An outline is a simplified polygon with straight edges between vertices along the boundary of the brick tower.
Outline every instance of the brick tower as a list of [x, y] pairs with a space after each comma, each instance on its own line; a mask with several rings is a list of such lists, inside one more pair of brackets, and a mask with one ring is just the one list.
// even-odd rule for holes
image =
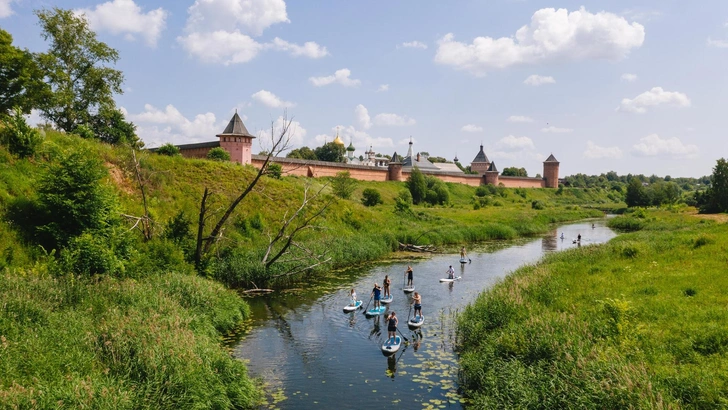
[[402, 169], [403, 165], [402, 163], [402, 159], [395, 151], [388, 165], [388, 180], [393, 181], [402, 181]]
[[479, 175], [483, 176], [488, 169], [489, 169], [491, 164], [484, 152], [482, 143], [481, 143], [479, 152], [471, 163], [471, 170], [478, 173]]
[[252, 139], [255, 137], [249, 133], [236, 111], [234, 115], [225, 129], [222, 133], [217, 135], [220, 140], [220, 147], [226, 150], [230, 155], [231, 161], [246, 165], [251, 163], [252, 153]]
[[491, 184], [495, 186], [499, 185], [499, 172], [496, 167], [494, 162], [489, 164], [489, 168], [484, 173], [484, 177], [483, 177], [485, 185]]
[[543, 173], [545, 182], [544, 186], [547, 188], [558, 188], [559, 168], [559, 163], [557, 159], [551, 154], [543, 163]]

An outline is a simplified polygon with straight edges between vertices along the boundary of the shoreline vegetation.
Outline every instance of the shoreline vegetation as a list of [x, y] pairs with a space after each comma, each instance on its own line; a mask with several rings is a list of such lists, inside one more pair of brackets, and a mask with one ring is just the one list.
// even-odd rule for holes
[[540, 263], [518, 269], [467, 307], [458, 318], [458, 349], [461, 367], [461, 383], [466, 395], [476, 408], [722, 408], [728, 403], [728, 381], [725, 377], [728, 360], [728, 302], [725, 248], [728, 241], [728, 224], [710, 219], [699, 218], [685, 208], [671, 211], [640, 210], [610, 219], [608, 226], [626, 232], [606, 244], [586, 246], [548, 255]]

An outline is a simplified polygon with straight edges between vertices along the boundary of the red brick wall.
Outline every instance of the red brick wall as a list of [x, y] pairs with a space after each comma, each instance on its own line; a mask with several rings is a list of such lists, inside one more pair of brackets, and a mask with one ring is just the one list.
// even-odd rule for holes
[[190, 158], [206, 158], [207, 154], [210, 150], [211, 148], [207, 147], [203, 147], [205, 148], [184, 149], [180, 149], [180, 153], [183, 157]]
[[545, 182], [542, 178], [519, 177], [503, 176], [499, 176], [499, 183], [502, 183], [505, 187], [512, 188], [541, 188], [545, 186]]

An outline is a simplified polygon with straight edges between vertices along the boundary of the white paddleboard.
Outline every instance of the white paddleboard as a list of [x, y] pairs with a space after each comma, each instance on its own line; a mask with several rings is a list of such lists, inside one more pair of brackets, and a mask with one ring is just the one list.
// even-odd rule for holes
[[371, 316], [375, 316], [383, 314], [386, 310], [386, 308], [385, 306], [381, 306], [378, 308], [373, 308], [366, 311], [366, 315]]
[[424, 317], [423, 315], [419, 315], [411, 318], [408, 322], [408, 326], [415, 328], [417, 328], [421, 327], [424, 323]]
[[381, 299], [380, 302], [383, 304], [388, 304], [392, 302], [393, 301], [393, 297], [390, 293], [390, 295]]
[[438, 281], [443, 282], [453, 282], [458, 280], [461, 279], [461, 276], [459, 276], [453, 279], [443, 278], [442, 278]]
[[394, 353], [398, 351], [401, 345], [401, 340], [400, 336], [395, 336], [395, 339], [389, 338], [382, 344], [381, 349], [383, 353], [387, 354]]
[[467, 263], [468, 261], [468, 259], [466, 258], [460, 258], [460, 263], [463, 264]]
[[411, 287], [407, 287], [403, 288], [403, 290], [405, 293], [409, 293], [414, 292], [415, 288], [415, 287], [413, 284]]
[[361, 300], [357, 300], [359, 301], [356, 301], [355, 305], [348, 305], [343, 308], [344, 312], [351, 312], [356, 310], [362, 305], [362, 301]]

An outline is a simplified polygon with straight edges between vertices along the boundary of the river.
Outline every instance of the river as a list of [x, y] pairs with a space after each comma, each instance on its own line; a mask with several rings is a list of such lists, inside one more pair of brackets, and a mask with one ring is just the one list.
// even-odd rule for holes
[[[249, 299], [253, 319], [249, 330], [233, 348], [234, 356], [248, 359], [249, 371], [266, 382], [267, 408], [294, 409], [342, 409], [395, 408], [411, 409], [462, 408], [464, 401], [458, 393], [457, 376], [458, 372], [457, 355], [452, 351], [455, 339], [454, 316], [479, 294], [522, 265], [537, 262], [544, 253], [605, 242], [616, 234], [605, 226], [606, 219], [561, 226], [540, 238], [482, 244], [468, 252], [471, 262], [461, 265], [457, 254], [438, 254], [430, 258], [376, 265], [366, 269], [355, 269], [316, 281], [302, 289]], [[348, 294], [352, 286], [366, 305], [374, 282], [381, 284], [386, 274], [391, 277], [393, 301], [387, 309], [396, 311], [400, 321], [399, 328], [410, 342], [394, 355], [384, 356], [379, 348], [388, 335], [384, 316], [367, 318], [361, 310], [345, 314], [342, 309], [348, 302]], [[414, 284], [422, 296], [422, 308], [426, 322], [417, 333], [406, 326], [411, 297], [402, 291], [405, 270], [410, 264], [414, 271]], [[450, 264], [463, 279], [453, 283], [439, 283]], [[582, 237], [581, 245], [572, 243], [579, 233]]]

